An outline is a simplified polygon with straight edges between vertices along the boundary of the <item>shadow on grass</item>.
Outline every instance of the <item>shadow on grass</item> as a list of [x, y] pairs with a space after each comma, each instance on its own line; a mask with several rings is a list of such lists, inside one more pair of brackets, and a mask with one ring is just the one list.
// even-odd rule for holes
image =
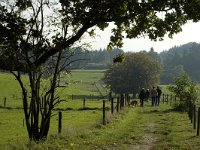
[[87, 99], [91, 99], [89, 100], [93, 99], [98, 100], [107, 98], [105, 96], [101, 96], [91, 95], [76, 95], [72, 94], [72, 98], [73, 100], [76, 99], [85, 99], [83, 98]]
[[5, 109], [9, 110], [18, 109], [16, 110], [24, 109], [21, 107], [6, 107], [0, 106], [0, 109]]
[[[86, 110], [84, 111], [91, 110], [98, 110], [102, 111], [102, 108], [100, 107], [84, 107], [76, 109], [71, 108], [67, 107], [69, 108], [56, 108], [52, 110], [57, 111], [82, 111]], [[23, 108], [21, 107], [6, 107], [0, 106], [0, 109], [13, 110], [23, 110]], [[105, 107], [106, 112], [107, 111], [111, 109], [109, 107]]]
[[166, 114], [172, 112], [178, 112], [176, 110], [172, 109], [163, 110], [153, 109], [153, 110], [142, 112], [144, 114]]
[[53, 109], [56, 111], [82, 111], [87, 110], [85, 111], [90, 110], [102, 110], [102, 108], [96, 107], [84, 107], [76, 109], [70, 108], [65, 108], [67, 109], [59, 108]]

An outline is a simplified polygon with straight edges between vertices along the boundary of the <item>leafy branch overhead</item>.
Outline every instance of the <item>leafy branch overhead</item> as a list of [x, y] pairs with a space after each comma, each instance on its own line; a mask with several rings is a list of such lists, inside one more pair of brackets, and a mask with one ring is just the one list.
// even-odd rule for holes
[[117, 55], [115, 56], [117, 57], [113, 58], [113, 62], [115, 63], [119, 63], [123, 62], [125, 58], [124, 54], [121, 53]]
[[[142, 36], [147, 36], [153, 40], [161, 40], [166, 33], [170, 38], [174, 34], [181, 31], [181, 26], [188, 21], [186, 20], [199, 21], [200, 17], [200, 2], [197, 0], [185, 0], [177, 1], [169, 0], [165, 1], [155, 0], [103, 0], [99, 1], [89, 0], [61, 0], [57, 1], [49, 0], [29, 0], [25, 1], [17, 0], [13, 0], [12, 2], [4, 1], [0, 3], [0, 29], [1, 35], [0, 39], [1, 49], [1, 54], [0, 66], [4, 69], [23, 70], [25, 71], [31, 68], [26, 68], [26, 63], [29, 63], [36, 67], [46, 62], [49, 57], [57, 53], [61, 50], [71, 47], [91, 28], [95, 31], [94, 27], [98, 27], [103, 30], [112, 22], [115, 24], [108, 48], [112, 48], [114, 46], [122, 47], [123, 43], [123, 38], [136, 38]], [[32, 37], [37, 37], [37, 40], [32, 41]], [[9, 61], [14, 59], [18, 62], [16, 63]], [[28, 56], [29, 62], [24, 59]], [[94, 35], [93, 31], [90, 35]]]

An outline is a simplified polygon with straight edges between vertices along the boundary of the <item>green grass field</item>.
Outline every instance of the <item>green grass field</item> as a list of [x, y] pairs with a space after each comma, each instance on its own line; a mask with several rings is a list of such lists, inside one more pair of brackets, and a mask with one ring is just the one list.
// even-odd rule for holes
[[[64, 102], [60, 103], [55, 109], [67, 110], [68, 111], [63, 111], [63, 118], [62, 120], [64, 125], [63, 130], [69, 130], [83, 128], [90, 128], [90, 127], [100, 123], [102, 117], [102, 113], [101, 109], [102, 105], [102, 101], [97, 99], [92, 99], [92, 96], [100, 96], [99, 92], [94, 85], [94, 83], [99, 81], [103, 76], [103, 71], [93, 71], [95, 70], [87, 71], [81, 71], [77, 70], [73, 71], [71, 76], [67, 78], [61, 78], [60, 84], [64, 86], [66, 81], [70, 83], [64, 87], [58, 89], [57, 95], [59, 95]], [[21, 93], [20, 88], [17, 82], [11, 74], [7, 73], [0, 73], [0, 118], [0, 131], [1, 129], [0, 136], [4, 138], [0, 138], [0, 145], [3, 145], [11, 143], [16, 143], [19, 141], [26, 141], [27, 137], [26, 128], [23, 122], [24, 117], [22, 107]], [[57, 112], [56, 110], [52, 113], [56, 116], [52, 117], [50, 131], [50, 135], [57, 134], [57, 130], [58, 118]], [[83, 111], [77, 110], [83, 107], [83, 97], [90, 98], [91, 96], [91, 99], [86, 99], [85, 107], [94, 108], [94, 110]], [[6, 96], [6, 108], [3, 108], [4, 104], [4, 99]], [[100, 90], [106, 94], [105, 88]], [[72, 95], [74, 95], [74, 99], [72, 101]], [[24, 78], [25, 82], [28, 79]]]
[[[84, 119], [78, 121], [70, 115], [66, 118], [71, 119], [72, 123], [64, 123], [65, 127], [60, 138], [53, 134], [49, 136], [48, 140], [43, 143], [38, 144], [25, 142], [23, 137], [19, 134], [17, 140], [17, 134], [15, 131], [16, 137], [13, 142], [10, 138], [9, 144], [2, 146], [2, 148], [13, 149], [40, 149], [44, 150], [49, 149], [80, 150], [88, 150], [99, 149], [97, 150], [110, 149], [122, 150], [129, 149], [141, 149], [164, 150], [196, 150], [200, 149], [199, 141], [200, 137], [196, 136], [196, 130], [193, 130], [192, 125], [189, 120], [187, 114], [178, 112], [172, 110], [171, 106], [166, 104], [162, 104], [158, 107], [151, 107], [149, 103], [146, 102], [143, 108], [139, 107], [133, 108], [126, 108], [117, 115], [112, 116], [110, 123], [105, 126], [92, 126], [88, 127], [84, 126], [79, 126], [80, 122], [87, 121], [85, 122], [89, 121]], [[80, 117], [86, 117], [88, 114], [84, 114]]]
[[[58, 105], [56, 110], [52, 113], [56, 115], [52, 117], [49, 135], [47, 141], [39, 144], [28, 142], [26, 128], [23, 122], [23, 114], [21, 98], [21, 93], [18, 84], [10, 74], [6, 73], [0, 73], [0, 138], [0, 149], [4, 150], [5, 149], [28, 149], [35, 150], [40, 149], [48, 150], [46, 149], [58, 150], [62, 149], [67, 150], [91, 150], [95, 149], [102, 150], [117, 149], [115, 150], [138, 149], [167, 150], [196, 150], [200, 149], [199, 141], [200, 137], [196, 137], [196, 132], [193, 128], [186, 113], [177, 112], [172, 110], [172, 106], [161, 103], [161, 106], [157, 107], [151, 107], [151, 102], [145, 102], [145, 106], [143, 108], [139, 107], [134, 108], [130, 107], [125, 108], [117, 114], [111, 115], [109, 110], [107, 110], [106, 115], [108, 123], [106, 126], [102, 125], [102, 101], [95, 98], [101, 95], [100, 94], [94, 83], [98, 83], [96, 85], [103, 94], [108, 93], [101, 85], [99, 81], [103, 76], [103, 71], [94, 70], [88, 71], [77, 70], [72, 72], [72, 76], [67, 78], [61, 77], [61, 85], [64, 86], [57, 91], [61, 98], [66, 100], [66, 101]], [[63, 114], [62, 125], [62, 135], [58, 138], [57, 134], [58, 118], [58, 113], [57, 109], [61, 109]], [[86, 97], [86, 107], [94, 109], [88, 110], [78, 110], [83, 107], [83, 98]], [[3, 108], [3, 100], [5, 96], [7, 99], [7, 108]], [[163, 92], [167, 92], [166, 86], [162, 86]], [[110, 103], [106, 102], [106, 107], [110, 107]], [[74, 96], [72, 101], [72, 95]], [[97, 96], [94, 98], [91, 96]]]

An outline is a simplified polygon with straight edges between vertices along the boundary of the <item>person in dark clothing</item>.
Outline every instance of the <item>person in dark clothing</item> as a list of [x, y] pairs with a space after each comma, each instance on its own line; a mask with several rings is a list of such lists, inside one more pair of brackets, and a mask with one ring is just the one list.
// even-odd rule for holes
[[144, 100], [146, 97], [146, 93], [144, 88], [141, 89], [143, 90], [141, 90], [139, 95], [140, 101], [140, 106], [143, 107]]
[[157, 91], [155, 88], [156, 87], [153, 87], [150, 92], [151, 97], [152, 101], [152, 106], [155, 106], [156, 105]]
[[157, 94], [156, 101], [156, 105], [159, 106], [161, 94], [162, 94], [162, 90], [157, 86]]
[[148, 101], [150, 96], [150, 92], [148, 88], [146, 91], [146, 95], [145, 100]]

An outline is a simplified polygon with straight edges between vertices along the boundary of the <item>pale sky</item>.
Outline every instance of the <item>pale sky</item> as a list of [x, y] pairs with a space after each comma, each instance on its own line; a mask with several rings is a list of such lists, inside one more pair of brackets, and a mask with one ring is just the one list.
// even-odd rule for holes
[[[124, 45], [122, 48], [125, 52], [129, 51], [133, 51], [135, 52], [143, 50], [145, 50], [149, 51], [152, 46], [156, 52], [162, 52], [163, 50], [167, 50], [172, 47], [177, 46], [178, 46], [191, 42], [195, 42], [200, 43], [200, 22], [197, 23], [188, 23], [182, 27], [182, 32], [178, 33], [179, 34], [174, 35], [173, 39], [165, 38], [164, 41], [156, 41], [158, 42], [151, 41], [147, 38], [133, 39], [125, 39], [124, 41]], [[107, 30], [102, 31], [98, 30], [98, 36], [94, 39], [90, 39], [91, 44], [93, 49], [99, 50], [101, 48], [106, 48], [107, 45], [109, 41], [110, 33], [110, 28], [105, 29]]]

